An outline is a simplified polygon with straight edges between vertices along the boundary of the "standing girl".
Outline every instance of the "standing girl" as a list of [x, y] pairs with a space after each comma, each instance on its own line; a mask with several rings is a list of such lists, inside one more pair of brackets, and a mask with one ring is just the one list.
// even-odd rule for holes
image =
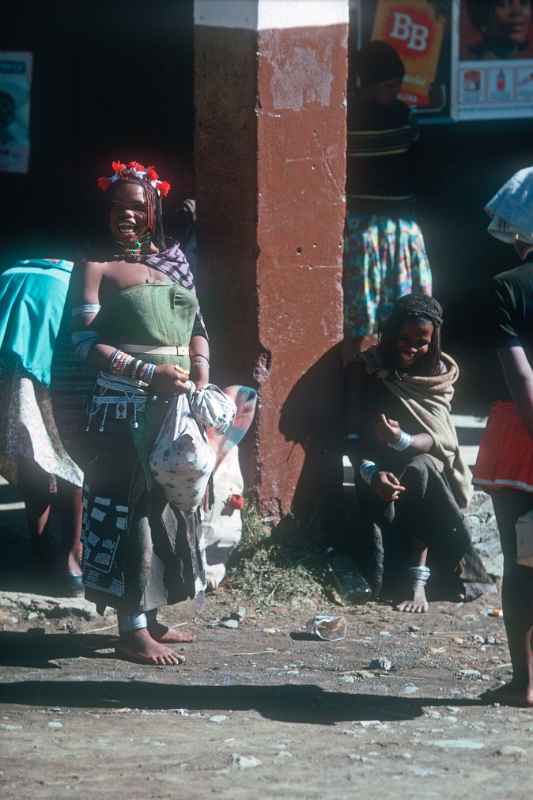
[[516, 522], [533, 509], [533, 263], [525, 261], [533, 249], [533, 167], [519, 171], [502, 187], [485, 208], [492, 220], [488, 231], [498, 239], [511, 244], [525, 264], [497, 275], [493, 280], [487, 318], [490, 324], [492, 342], [503, 370], [508, 395], [492, 407], [486, 431], [482, 440], [475, 470], [475, 483], [491, 493], [500, 535], [504, 559], [503, 594], [502, 599], [505, 623], [514, 676], [510, 683], [491, 695], [491, 699], [514, 704], [533, 706], [533, 568], [517, 564]]

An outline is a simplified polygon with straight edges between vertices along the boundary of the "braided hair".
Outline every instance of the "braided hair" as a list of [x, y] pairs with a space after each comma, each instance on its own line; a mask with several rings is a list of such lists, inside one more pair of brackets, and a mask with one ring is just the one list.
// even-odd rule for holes
[[443, 308], [435, 298], [420, 294], [409, 294], [402, 297], [397, 301], [390, 315], [381, 327], [379, 334], [379, 347], [388, 366], [392, 366], [394, 350], [402, 328], [408, 321], [418, 321], [433, 324], [433, 333], [427, 354], [421, 357], [416, 363], [418, 374], [426, 376], [438, 375], [440, 371], [441, 359], [441, 329], [443, 322]]

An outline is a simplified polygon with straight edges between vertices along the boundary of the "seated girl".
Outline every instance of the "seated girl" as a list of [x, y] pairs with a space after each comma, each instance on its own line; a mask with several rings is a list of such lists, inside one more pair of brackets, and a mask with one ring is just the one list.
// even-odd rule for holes
[[[406, 295], [397, 301], [381, 332], [378, 345], [361, 354], [347, 370], [347, 416], [349, 452], [355, 472], [361, 524], [359, 534], [378, 545], [373, 581], [377, 593], [391, 588], [390, 579], [400, 577], [399, 586], [403, 595], [397, 607], [401, 611], [423, 613], [428, 610], [426, 587], [431, 575], [430, 562], [456, 598], [472, 600], [489, 588], [490, 581], [479, 558], [473, 549], [461, 510], [467, 506], [471, 496], [471, 475], [461, 458], [457, 437], [450, 415], [450, 405], [460, 370], [454, 360], [441, 351], [442, 308], [435, 299], [422, 295]], [[404, 580], [408, 565], [409, 580]]]

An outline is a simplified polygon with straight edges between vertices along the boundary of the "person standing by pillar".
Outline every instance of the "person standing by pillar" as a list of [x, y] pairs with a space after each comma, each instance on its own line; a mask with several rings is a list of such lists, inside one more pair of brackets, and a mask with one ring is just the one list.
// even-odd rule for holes
[[419, 135], [411, 121], [409, 109], [398, 97], [405, 70], [401, 59], [392, 47], [381, 41], [371, 41], [356, 54], [354, 67], [359, 83], [358, 89], [349, 92], [347, 166], [347, 207], [345, 231], [343, 280], [344, 298], [344, 363], [348, 363], [360, 352], [377, 343], [377, 332], [391, 311], [394, 304], [402, 295], [412, 293], [432, 294], [432, 277], [424, 240], [414, 214], [413, 149]]

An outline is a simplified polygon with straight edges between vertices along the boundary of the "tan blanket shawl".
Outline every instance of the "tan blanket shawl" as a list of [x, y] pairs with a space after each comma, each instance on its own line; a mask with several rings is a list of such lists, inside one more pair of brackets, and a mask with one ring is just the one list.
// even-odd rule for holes
[[456, 432], [450, 413], [455, 383], [458, 379], [460, 372], [457, 363], [449, 355], [442, 353], [442, 362], [445, 368], [442, 374], [430, 377], [414, 376], [384, 368], [378, 348], [372, 347], [357, 358], [364, 363], [367, 374], [377, 376], [392, 394], [399, 398], [411, 415], [434, 440], [434, 446], [430, 454], [441, 462], [459, 506], [463, 508], [467, 508], [472, 496], [472, 476], [461, 455]]

